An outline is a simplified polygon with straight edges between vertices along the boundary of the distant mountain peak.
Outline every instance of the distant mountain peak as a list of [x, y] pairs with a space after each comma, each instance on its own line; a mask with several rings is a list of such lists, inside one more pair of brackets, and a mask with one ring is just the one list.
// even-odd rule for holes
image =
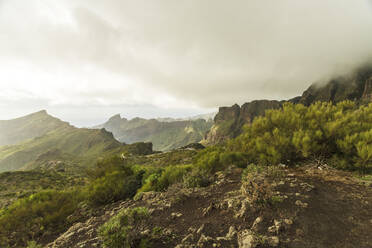
[[33, 114], [47, 115], [50, 115], [46, 112], [48, 111], [44, 109], [39, 111], [38, 111]]
[[59, 119], [52, 116], [48, 114], [46, 110], [40, 110], [40, 111], [29, 114], [25, 116], [9, 120], [0, 120], [0, 146], [5, 145], [10, 145], [14, 144], [33, 138], [41, 136], [48, 132], [64, 127], [69, 126], [68, 122], [64, 122]]
[[121, 118], [121, 115], [119, 114], [117, 114], [115, 115], [111, 117], [110, 117], [108, 121], [118, 121], [119, 120], [120, 122]]

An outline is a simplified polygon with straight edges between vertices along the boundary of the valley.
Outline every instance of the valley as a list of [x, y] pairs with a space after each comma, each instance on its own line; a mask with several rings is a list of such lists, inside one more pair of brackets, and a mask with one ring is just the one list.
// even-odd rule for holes
[[191, 143], [196, 143], [202, 140], [213, 124], [213, 120], [209, 118], [207, 120], [203, 119], [180, 120], [166, 119], [151, 119], [149, 120], [140, 118], [136, 118], [129, 120], [120, 117], [120, 115], [115, 115], [105, 123], [97, 127], [100, 128], [104, 128], [108, 131], [113, 133], [114, 137], [121, 142], [131, 144], [129, 143], [142, 142], [153, 142], [154, 150], [159, 151], [167, 151], [185, 146]]

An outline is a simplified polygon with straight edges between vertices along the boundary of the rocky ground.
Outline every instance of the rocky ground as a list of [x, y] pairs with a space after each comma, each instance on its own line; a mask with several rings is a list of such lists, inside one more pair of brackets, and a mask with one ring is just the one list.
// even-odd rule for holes
[[253, 175], [241, 183], [241, 169], [231, 168], [224, 173], [216, 173], [215, 183], [206, 188], [186, 189], [174, 184], [167, 192], [158, 193], [154, 192], [145, 193], [131, 200], [116, 203], [97, 210], [91, 211], [83, 207], [76, 215], [81, 215], [86, 220], [76, 224], [46, 247], [102, 247], [102, 243], [97, 234], [97, 228], [123, 209], [141, 206], [148, 207], [151, 215], [138, 232], [138, 238], [147, 237], [154, 228], [162, 232], [153, 240], [152, 247], [238, 247], [243, 248], [264, 247], [313, 248], [365, 248], [372, 247], [372, 187], [358, 180], [349, 173], [337, 171], [324, 166], [310, 164], [296, 169], [283, 168], [279, 171], [268, 171]]

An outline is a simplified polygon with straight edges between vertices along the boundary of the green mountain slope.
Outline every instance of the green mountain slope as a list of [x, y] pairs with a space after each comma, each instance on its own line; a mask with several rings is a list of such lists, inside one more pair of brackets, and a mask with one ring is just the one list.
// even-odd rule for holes
[[198, 142], [202, 140], [205, 134], [211, 127], [213, 123], [212, 121], [207, 121], [203, 119], [178, 121], [168, 121], [164, 122], [153, 119], [148, 120], [140, 118], [136, 118], [129, 120], [120, 117], [120, 115], [115, 115], [108, 120], [107, 122], [97, 128], [104, 128], [112, 133], [117, 140], [127, 143], [142, 142], [152, 142], [154, 146], [154, 150], [165, 151], [170, 150], [184, 146], [188, 144]]
[[69, 124], [47, 114], [48, 113], [44, 110], [22, 117], [10, 120], [0, 120], [0, 145], [9, 145], [16, 144], [22, 141], [33, 138], [41, 136], [52, 130], [59, 128], [68, 126]]
[[23, 169], [31, 169], [43, 165], [47, 163], [51, 165], [69, 162], [85, 166], [95, 162], [101, 156], [119, 149], [125, 146], [113, 138], [112, 134], [104, 130], [97, 130], [76, 128], [71, 126], [66, 126], [49, 132], [43, 136], [32, 139], [16, 145], [6, 146], [0, 147], [0, 171], [9, 171]]

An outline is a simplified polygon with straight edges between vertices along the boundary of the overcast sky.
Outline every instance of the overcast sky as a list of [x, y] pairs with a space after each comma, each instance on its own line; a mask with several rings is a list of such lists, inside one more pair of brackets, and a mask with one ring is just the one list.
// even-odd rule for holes
[[313, 82], [325, 79], [339, 73], [345, 73], [372, 57], [372, 5], [370, 0], [204, 0], [0, 0], [0, 119], [8, 119], [46, 108], [51, 114], [80, 126], [90, 126], [102, 122], [113, 114], [120, 113], [125, 117], [181, 117], [214, 111], [218, 106], [239, 104], [256, 99], [285, 99], [298, 95]]

